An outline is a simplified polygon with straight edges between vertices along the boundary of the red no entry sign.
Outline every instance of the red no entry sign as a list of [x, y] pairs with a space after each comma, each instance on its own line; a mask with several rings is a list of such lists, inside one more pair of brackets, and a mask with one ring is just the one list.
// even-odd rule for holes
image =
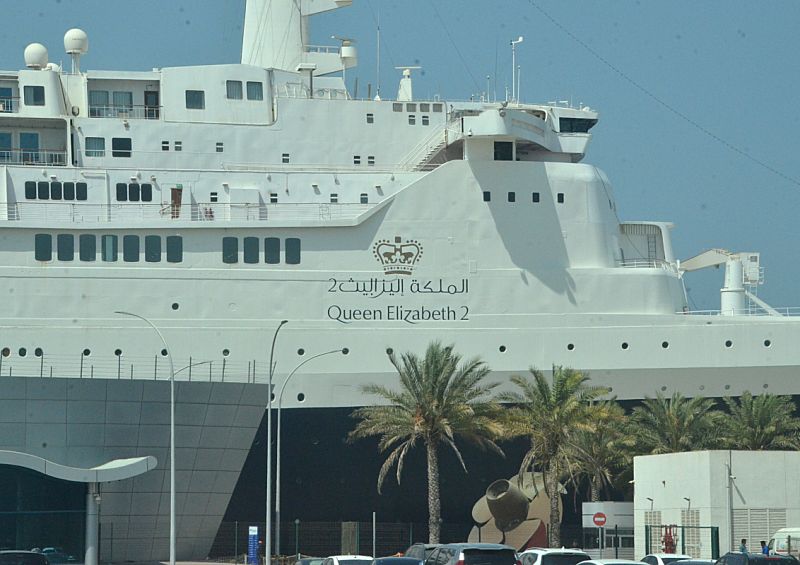
[[606, 524], [607, 520], [607, 516], [603, 513], [602, 512], [598, 512], [593, 515], [593, 522], [596, 526], [601, 527], [602, 527]]

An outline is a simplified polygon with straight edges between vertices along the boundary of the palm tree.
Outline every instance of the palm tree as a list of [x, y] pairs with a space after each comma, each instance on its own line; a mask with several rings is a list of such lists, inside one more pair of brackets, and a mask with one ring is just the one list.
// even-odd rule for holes
[[725, 418], [724, 435], [729, 448], [749, 450], [791, 450], [800, 449], [800, 421], [795, 416], [795, 407], [790, 397], [765, 394], [754, 396], [749, 392], [745, 392], [738, 401], [729, 397], [723, 398], [730, 414]]
[[439, 543], [440, 521], [439, 471], [438, 448], [443, 445], [451, 449], [466, 473], [466, 466], [455, 440], [461, 438], [503, 455], [502, 450], [493, 442], [503, 431], [498, 419], [500, 406], [489, 396], [498, 383], [482, 384], [490, 370], [485, 363], [476, 358], [462, 362], [451, 346], [442, 346], [438, 341], [429, 345], [422, 359], [412, 353], [403, 353], [399, 359], [391, 352], [388, 357], [399, 374], [400, 391], [373, 384], [363, 387], [363, 392], [377, 396], [389, 405], [364, 407], [354, 411], [353, 416], [360, 420], [349, 436], [350, 440], [378, 435], [380, 452], [390, 452], [380, 470], [377, 483], [379, 492], [389, 471], [396, 465], [396, 477], [399, 484], [407, 454], [419, 441], [426, 447], [427, 465], [429, 520], [429, 543]]
[[668, 399], [659, 392], [655, 398], [646, 397], [642, 405], [634, 408], [631, 417], [632, 431], [637, 439], [637, 449], [638, 453], [653, 454], [671, 453], [721, 447], [721, 434], [722, 414], [714, 408], [714, 401], [708, 398], [700, 397], [689, 399], [676, 392]]
[[591, 430], [591, 420], [593, 409], [589, 403], [609, 391], [605, 388], [588, 386], [589, 376], [572, 369], [553, 366], [552, 385], [540, 371], [530, 367], [530, 376], [513, 375], [510, 379], [521, 391], [501, 394], [499, 400], [515, 405], [507, 412], [506, 425], [508, 437], [529, 437], [531, 447], [523, 458], [519, 471], [520, 476], [536, 465], [544, 475], [545, 491], [550, 500], [550, 547], [560, 547], [560, 509], [561, 479], [568, 475], [574, 463], [570, 443], [580, 430]]
[[611, 487], [622, 473], [630, 467], [636, 440], [627, 428], [624, 410], [615, 401], [605, 401], [593, 407], [593, 415], [590, 429], [579, 429], [569, 441], [568, 448], [571, 453], [570, 459], [574, 462], [573, 471], [573, 482], [577, 484], [582, 479], [588, 480], [590, 501], [595, 502], [599, 501], [601, 491]]

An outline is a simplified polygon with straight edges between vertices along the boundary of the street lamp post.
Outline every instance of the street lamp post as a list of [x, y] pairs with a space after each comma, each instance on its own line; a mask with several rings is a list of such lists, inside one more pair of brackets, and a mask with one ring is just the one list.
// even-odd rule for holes
[[170, 366], [170, 525], [169, 529], [170, 557], [169, 561], [170, 565], [175, 565], [176, 559], [176, 536], [175, 503], [175, 389], [174, 385], [175, 377], [175, 372], [171, 350], [161, 332], [148, 318], [134, 313], [123, 311], [115, 311], [116, 314], [124, 315], [140, 319], [149, 325], [158, 335], [168, 355]]
[[282, 320], [279, 324], [274, 333], [270, 350], [268, 378], [267, 417], [266, 460], [267, 467], [266, 476], [266, 519], [264, 536], [265, 544], [265, 564], [271, 565], [272, 535], [272, 499], [271, 495], [272, 487], [272, 462], [271, 451], [272, 429], [271, 411], [274, 368], [274, 350], [278, 334], [283, 326], [288, 323], [288, 320]]
[[311, 356], [300, 363], [288, 374], [281, 387], [278, 397], [277, 420], [276, 457], [276, 496], [275, 509], [276, 533], [275, 537], [276, 541], [276, 553], [279, 554], [280, 546], [280, 505], [281, 483], [281, 416], [282, 400], [285, 389], [288, 383], [297, 371], [307, 363], [320, 357], [332, 354], [339, 353], [346, 354], [350, 351], [346, 348], [327, 351]]

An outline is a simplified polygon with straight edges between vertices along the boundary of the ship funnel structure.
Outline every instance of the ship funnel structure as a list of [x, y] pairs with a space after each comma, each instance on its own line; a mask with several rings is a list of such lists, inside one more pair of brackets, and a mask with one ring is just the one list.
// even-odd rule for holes
[[294, 72], [301, 66], [316, 65], [315, 75], [323, 75], [338, 72], [356, 65], [355, 49], [346, 49], [333, 46], [319, 46], [309, 45], [309, 17], [316, 14], [352, 5], [352, 0], [247, 0], [246, 5], [241, 64]]
[[529, 500], [519, 487], [507, 480], [501, 479], [490, 484], [486, 491], [486, 501], [498, 529], [504, 532], [512, 530], [527, 519]]

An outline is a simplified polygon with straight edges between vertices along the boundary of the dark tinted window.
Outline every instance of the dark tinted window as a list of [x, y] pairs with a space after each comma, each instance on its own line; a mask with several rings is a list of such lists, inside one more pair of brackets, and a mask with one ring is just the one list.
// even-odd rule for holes
[[49, 182], [43, 181], [38, 182], [38, 199], [45, 200], [49, 199], [49, 192], [50, 188], [49, 186]]
[[232, 237], [224, 237], [223, 240], [222, 250], [223, 256], [223, 262], [229, 264], [238, 263], [238, 238]]
[[88, 196], [87, 183], [83, 182], [79, 182], [75, 184], [76, 188], [76, 200], [81, 201], [86, 201]]
[[141, 184], [141, 201], [146, 202], [152, 202], [152, 185], [148, 183]]
[[37, 195], [37, 185], [35, 181], [26, 181], [25, 184], [25, 199], [36, 199]]
[[57, 257], [59, 261], [72, 261], [74, 258], [74, 239], [72, 234], [59, 234], [57, 237]]
[[50, 183], [51, 195], [51, 200], [61, 200], [63, 192], [62, 191], [62, 183], [55, 181]]
[[568, 554], [560, 553], [558, 554], [547, 554], [542, 556], [542, 565], [575, 565], [580, 562], [591, 559], [589, 555], [584, 553], [570, 553]]
[[117, 261], [118, 255], [118, 237], [115, 235], [102, 235], [102, 260], [105, 262], [113, 262]]
[[123, 260], [126, 262], [138, 262], [139, 260], [140, 250], [139, 237], [135, 235], [127, 235], [123, 237]]
[[166, 238], [167, 256], [167, 262], [174, 263], [178, 263], [182, 261], [183, 252], [182, 237], [180, 236], [169, 236]]
[[265, 238], [265, 262], [268, 264], [276, 264], [280, 263], [280, 238]]
[[127, 201], [127, 183], [116, 183], [116, 197], [117, 201]]
[[35, 234], [35, 259], [38, 261], [52, 261], [52, 236], [48, 234]]
[[132, 151], [132, 143], [131, 138], [112, 138], [112, 157], [131, 157]]
[[559, 118], [560, 131], [566, 133], [586, 133], [596, 124], [596, 120], [581, 118]]
[[657, 563], [658, 563], [656, 558], [651, 556], [645, 556], [641, 561], [648, 564], [649, 565], [657, 565]]
[[43, 555], [39, 554], [20, 552], [8, 552], [0, 554], [0, 565], [48, 565], [48, 560]]
[[140, 201], [140, 185], [137, 183], [131, 183], [128, 188], [129, 196], [129, 201], [136, 202]]
[[95, 235], [89, 234], [81, 234], [79, 238], [79, 255], [81, 261], [96, 261], [96, 239]]
[[301, 240], [297, 238], [287, 238], [285, 244], [285, 259], [287, 264], [295, 265], [300, 264], [301, 256]]
[[63, 198], [66, 200], [75, 200], [75, 182], [64, 182], [63, 185]]
[[161, 237], [156, 235], [150, 235], [145, 237], [145, 262], [161, 262]]
[[244, 262], [250, 264], [259, 263], [259, 238], [255, 237], [245, 237], [243, 243]]
[[465, 565], [515, 565], [516, 561], [516, 553], [512, 550], [494, 550], [468, 549], [463, 552]]
[[513, 142], [494, 142], [494, 160], [505, 161], [511, 161], [513, 158]]

